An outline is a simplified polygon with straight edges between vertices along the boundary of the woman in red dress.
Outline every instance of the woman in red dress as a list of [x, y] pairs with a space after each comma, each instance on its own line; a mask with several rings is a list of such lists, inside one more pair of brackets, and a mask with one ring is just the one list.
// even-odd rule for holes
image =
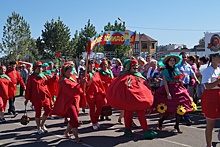
[[58, 95], [55, 103], [53, 113], [51, 114], [57, 115], [63, 117], [70, 117], [70, 120], [68, 121], [68, 125], [64, 133], [65, 137], [71, 138], [70, 134], [69, 133], [71, 129], [75, 137], [76, 142], [79, 143], [83, 141], [78, 137], [78, 125], [79, 127], [78, 119], [79, 105], [80, 97], [80, 93], [82, 93], [81, 87], [80, 84], [76, 83], [78, 82], [72, 78], [72, 74], [73, 66], [69, 64], [67, 64], [62, 67], [62, 76], [59, 82], [59, 86]]
[[1, 121], [3, 122], [5, 121], [4, 114], [4, 113], [6, 109], [7, 101], [9, 98], [13, 98], [14, 96], [14, 85], [9, 77], [5, 74], [6, 72], [6, 67], [4, 66], [0, 66], [0, 123]]
[[[102, 81], [103, 85], [105, 89], [105, 92], [113, 80], [114, 77], [112, 72], [111, 69], [108, 69], [108, 61], [105, 59], [103, 59], [101, 64], [100, 65], [101, 68], [99, 72], [100, 73], [100, 77]], [[107, 104], [107, 100], [105, 98], [105, 106], [102, 108], [103, 110], [106, 109], [111, 112], [111, 107]], [[111, 114], [109, 113], [110, 114], [105, 114], [101, 115], [100, 119], [103, 121], [104, 119], [104, 117], [105, 115], [105, 119], [111, 121], [109, 120], [112, 120], [107, 117]]]
[[[40, 62], [35, 62], [33, 68], [34, 73], [30, 75], [28, 79], [27, 86], [25, 93], [25, 100], [26, 98], [25, 105], [28, 103], [29, 99], [30, 100], [35, 109], [35, 118], [37, 126], [37, 133], [40, 134], [48, 132], [47, 128], [45, 126], [45, 122], [48, 116], [50, 115], [51, 111], [51, 97], [50, 93], [48, 89], [48, 81], [46, 77], [42, 72], [42, 63]], [[40, 120], [41, 114], [41, 110], [43, 106], [45, 112], [44, 113], [41, 121], [41, 118]]]
[[150, 130], [149, 130], [146, 119], [145, 114], [145, 110], [149, 109], [152, 106], [153, 102], [153, 97], [152, 93], [150, 89], [147, 85], [146, 79], [142, 76], [140, 72], [138, 72], [138, 62], [136, 59], [126, 60], [127, 63], [126, 68], [129, 70], [124, 72], [124, 74], [115, 79], [109, 87], [107, 91], [107, 99], [109, 104], [114, 108], [122, 110], [125, 110], [124, 118], [125, 124], [125, 128], [126, 128], [124, 132], [125, 136], [132, 137], [133, 135], [131, 130], [132, 124], [132, 120], [134, 111], [136, 111], [139, 121], [144, 132], [144, 137], [147, 138], [153, 138], [157, 133]]
[[[218, 53], [214, 54], [211, 54], [210, 57], [210, 61], [211, 65], [206, 68], [202, 73], [202, 85], [203, 83], [205, 87], [205, 91], [203, 92], [201, 101], [202, 107], [202, 111], [204, 115], [206, 118], [206, 128], [205, 132], [207, 147], [212, 147], [212, 137], [213, 129], [215, 125], [216, 120], [220, 119], [220, 74], [220, 69], [218, 66], [220, 63], [220, 54]], [[218, 132], [218, 138], [220, 141], [220, 129]]]
[[86, 100], [89, 106], [90, 112], [90, 117], [92, 124], [92, 126], [94, 130], [98, 130], [100, 128], [100, 124], [98, 122], [99, 117], [101, 113], [103, 105], [104, 105], [105, 91], [101, 78], [99, 73], [94, 71], [95, 65], [94, 59], [93, 61], [91, 58], [88, 62], [88, 74], [84, 77], [82, 81], [86, 84], [86, 90], [85, 92], [86, 96]]

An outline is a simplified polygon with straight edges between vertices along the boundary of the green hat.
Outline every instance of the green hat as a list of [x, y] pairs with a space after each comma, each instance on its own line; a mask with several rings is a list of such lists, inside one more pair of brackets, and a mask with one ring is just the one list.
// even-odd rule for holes
[[43, 62], [42, 67], [49, 67], [49, 64], [48, 63], [44, 63]]

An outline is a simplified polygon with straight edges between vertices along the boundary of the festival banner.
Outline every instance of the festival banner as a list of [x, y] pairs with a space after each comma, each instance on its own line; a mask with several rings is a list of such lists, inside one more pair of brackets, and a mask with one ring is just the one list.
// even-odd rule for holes
[[89, 55], [90, 54], [94, 48], [94, 47], [107, 44], [112, 45], [110, 44], [121, 45], [133, 45], [135, 41], [136, 33], [137, 32], [133, 32], [127, 31], [129, 32], [117, 31], [107, 31], [105, 32], [104, 32], [91, 38], [90, 39], [88, 43], [88, 47], [87, 51]]
[[218, 33], [206, 33], [205, 36], [205, 54], [208, 55], [218, 53], [220, 53], [220, 32], [216, 32]]

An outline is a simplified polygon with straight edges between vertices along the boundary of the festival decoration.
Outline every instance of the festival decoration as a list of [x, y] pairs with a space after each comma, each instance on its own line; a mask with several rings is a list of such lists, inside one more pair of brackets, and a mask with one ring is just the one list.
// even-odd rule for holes
[[217, 34], [215, 34], [211, 37], [210, 42], [209, 44], [208, 42], [208, 47], [206, 47], [212, 51], [217, 52], [220, 50], [220, 36]]
[[180, 104], [177, 108], [177, 114], [182, 115], [184, 115], [186, 112], [185, 107], [181, 105]]
[[87, 51], [89, 55], [92, 51], [92, 50], [94, 47], [106, 44], [112, 45], [110, 44], [125, 45], [130, 45], [134, 44], [136, 35], [136, 32], [132, 32], [116, 31], [108, 31], [104, 32], [100, 34], [95, 36], [89, 40], [88, 44], [88, 48]]
[[159, 105], [158, 103], [157, 110], [159, 113], [165, 113], [167, 109], [167, 107], [164, 103], [160, 103]]

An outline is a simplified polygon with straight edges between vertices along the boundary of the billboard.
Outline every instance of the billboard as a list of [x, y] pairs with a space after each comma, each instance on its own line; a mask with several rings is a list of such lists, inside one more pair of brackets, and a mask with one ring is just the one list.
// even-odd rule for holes
[[211, 54], [220, 53], [220, 32], [216, 32], [218, 33], [206, 33], [205, 36], [205, 54], [207, 55]]

